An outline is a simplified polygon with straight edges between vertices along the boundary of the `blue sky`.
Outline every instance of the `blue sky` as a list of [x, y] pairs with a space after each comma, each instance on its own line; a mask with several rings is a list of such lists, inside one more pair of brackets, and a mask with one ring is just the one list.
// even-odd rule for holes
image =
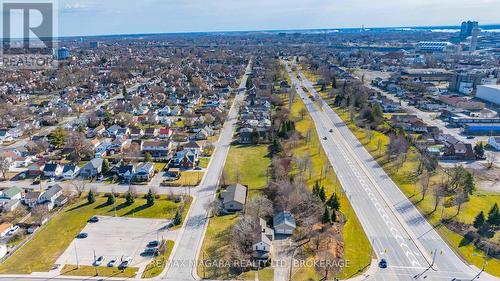
[[143, 33], [254, 30], [285, 29], [360, 27], [363, 23], [366, 27], [436, 25], [458, 25], [461, 21], [470, 19], [477, 20], [482, 24], [500, 23], [500, 0], [323, 0], [59, 0], [59, 34], [63, 36], [72, 35], [122, 34]]

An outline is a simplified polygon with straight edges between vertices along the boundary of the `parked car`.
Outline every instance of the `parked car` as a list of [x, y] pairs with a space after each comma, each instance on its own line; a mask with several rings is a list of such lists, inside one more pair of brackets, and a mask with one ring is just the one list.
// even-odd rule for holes
[[107, 266], [109, 267], [113, 267], [116, 263], [117, 260], [116, 259], [112, 259], [108, 262]]
[[159, 246], [160, 244], [160, 242], [156, 240], [152, 241], [150, 241], [147, 245], [148, 248], [155, 248]]
[[119, 266], [118, 265], [118, 269], [122, 270], [126, 269], [129, 265], [132, 259], [129, 257], [124, 257], [126, 258], [122, 258], [122, 260]]
[[79, 233], [76, 237], [76, 238], [81, 239], [87, 238], [88, 236], [88, 234], [83, 232], [81, 233]]
[[94, 262], [94, 266], [100, 266], [104, 260], [104, 257], [103, 256], [99, 256]]
[[154, 247], [156, 248], [146, 248], [143, 253], [145, 255], [157, 255], [158, 253], [158, 248]]
[[333, 129], [330, 129], [329, 132], [332, 133], [333, 133]]
[[17, 225], [15, 226], [10, 230], [7, 232], [7, 235], [11, 236], [15, 234], [19, 229], [20, 227]]
[[97, 223], [99, 220], [99, 218], [95, 216], [94, 216], [90, 218], [89, 221], [89, 222], [93, 223]]
[[475, 139], [475, 137], [473, 136], [467, 136], [466, 139]]
[[387, 268], [387, 263], [386, 259], [381, 259], [379, 263], [379, 267], [382, 268]]

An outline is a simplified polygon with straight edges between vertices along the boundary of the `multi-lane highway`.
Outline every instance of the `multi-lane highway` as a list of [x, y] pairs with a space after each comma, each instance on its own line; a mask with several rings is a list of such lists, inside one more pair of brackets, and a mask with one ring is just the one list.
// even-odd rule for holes
[[[367, 151], [334, 111], [323, 102], [310, 81], [299, 71], [293, 72], [288, 63], [284, 62], [293, 85], [303, 100], [315, 123], [318, 134], [322, 140], [324, 149], [369, 239], [378, 258], [385, 258], [390, 266], [386, 269], [379, 269], [375, 275], [369, 278], [377, 280], [451, 280], [455, 278], [459, 280], [471, 280], [481, 271], [464, 263], [442, 239], [424, 217], [406, 197]], [[499, 280], [483, 273], [480, 280]], [[306, 88], [314, 97], [315, 101], [311, 100], [302, 87]]]

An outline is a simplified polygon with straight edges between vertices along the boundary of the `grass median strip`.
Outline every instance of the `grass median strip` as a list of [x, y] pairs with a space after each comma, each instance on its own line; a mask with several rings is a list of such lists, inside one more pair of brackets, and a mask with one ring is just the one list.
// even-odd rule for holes
[[65, 265], [61, 271], [61, 275], [70, 276], [99, 276], [104, 277], [127, 278], [133, 278], [137, 275], [138, 268], [134, 267], [129, 267], [123, 270], [124, 271], [120, 270], [116, 267], [109, 267], [101, 266], [97, 267], [91, 266], [81, 266], [77, 267], [76, 265]]
[[142, 275], [142, 278], [153, 278], [159, 276], [165, 268], [166, 265], [168, 261], [174, 245], [174, 241], [168, 240], [166, 241], [165, 242], [165, 249], [163, 254], [161, 254], [153, 259], [146, 267]]

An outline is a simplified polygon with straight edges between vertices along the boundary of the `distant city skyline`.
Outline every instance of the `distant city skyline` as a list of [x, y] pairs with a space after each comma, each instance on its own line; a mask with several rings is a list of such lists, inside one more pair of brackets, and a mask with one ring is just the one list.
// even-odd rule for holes
[[129, 0], [59, 0], [59, 36], [77, 36], [156, 33], [238, 31], [314, 29], [370, 27], [426, 26], [460, 25], [463, 20], [478, 20], [482, 25], [500, 23], [498, 16], [500, 1], [492, 0], [439, 0], [404, 0], [396, 2], [389, 0], [370, 1], [364, 0], [352, 0], [348, 2], [337, 0], [328, 1], [312, 0], [256, 0], [252, 1], [234, 0], [143, 0], [139, 1]]

